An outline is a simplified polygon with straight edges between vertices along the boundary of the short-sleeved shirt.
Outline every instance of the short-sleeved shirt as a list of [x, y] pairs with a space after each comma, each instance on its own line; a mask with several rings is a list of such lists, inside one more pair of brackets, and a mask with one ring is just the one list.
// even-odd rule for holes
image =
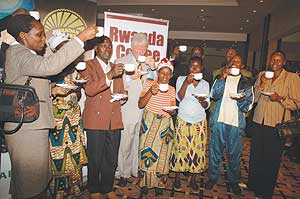
[[[186, 78], [186, 76], [181, 76], [177, 78], [176, 87], [176, 96], [177, 100], [181, 103], [179, 103], [178, 117], [179, 117], [185, 121], [190, 123], [193, 124], [202, 121], [206, 119], [206, 115], [205, 110], [198, 101], [193, 95], [194, 94], [205, 94], [209, 97], [209, 83], [203, 79], [199, 82], [197, 86], [195, 88], [192, 84], [188, 85], [184, 97], [181, 101], [178, 96], [178, 93], [184, 82]], [[210, 101], [208, 97], [205, 101], [209, 102], [208, 103], [208, 107], [209, 109]]]
[[[173, 86], [169, 85], [169, 88], [167, 92], [161, 92], [159, 91], [156, 95], [152, 95], [145, 108], [146, 110], [154, 113], [163, 115], [168, 116], [170, 116], [167, 112], [163, 111], [163, 107], [170, 106], [175, 106], [176, 104], [175, 93], [175, 89]], [[144, 85], [141, 93], [141, 97], [145, 95], [152, 85], [153, 85], [158, 81], [154, 80], [155, 81], [147, 80]]]

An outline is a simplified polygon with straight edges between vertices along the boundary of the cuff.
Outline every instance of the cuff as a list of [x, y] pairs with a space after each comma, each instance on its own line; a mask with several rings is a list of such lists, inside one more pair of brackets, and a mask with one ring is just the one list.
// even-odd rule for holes
[[84, 47], [84, 42], [79, 39], [78, 37], [74, 37], [75, 40], [79, 43], [82, 48]]

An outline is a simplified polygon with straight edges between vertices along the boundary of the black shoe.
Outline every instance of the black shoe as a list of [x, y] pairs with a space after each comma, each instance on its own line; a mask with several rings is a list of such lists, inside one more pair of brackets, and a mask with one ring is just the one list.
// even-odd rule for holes
[[243, 192], [242, 191], [239, 186], [238, 183], [233, 183], [235, 184], [231, 184], [232, 191], [235, 195], [239, 195]]
[[181, 189], [181, 184], [179, 179], [178, 181], [175, 177], [174, 186], [174, 188], [177, 189]]
[[209, 180], [205, 183], [205, 189], [210, 190], [212, 190], [216, 183], [215, 181]]
[[148, 194], [148, 188], [146, 187], [142, 187], [141, 190], [141, 194], [146, 195]]
[[190, 188], [194, 191], [199, 191], [199, 187], [196, 182], [191, 182], [190, 184]]
[[127, 179], [123, 177], [120, 177], [118, 184], [120, 187], [125, 187], [127, 184]]
[[163, 190], [160, 188], [155, 188], [155, 194], [156, 196], [163, 195]]

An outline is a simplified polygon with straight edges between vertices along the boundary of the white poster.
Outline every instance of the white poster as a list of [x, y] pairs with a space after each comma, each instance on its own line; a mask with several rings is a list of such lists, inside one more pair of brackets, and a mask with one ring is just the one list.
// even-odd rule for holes
[[2, 153], [1, 156], [1, 163], [0, 180], [0, 198], [3, 199], [8, 199], [10, 198], [9, 189], [10, 182], [11, 176], [11, 165], [9, 155], [8, 153]]
[[130, 49], [131, 38], [138, 32], [142, 32], [147, 34], [149, 44], [148, 49], [146, 56], [151, 56], [154, 58], [155, 62], [159, 62], [162, 58], [166, 57], [167, 46], [169, 21], [165, 20], [150, 18], [146, 17], [134, 16], [124, 14], [105, 12], [104, 31], [104, 35], [108, 36], [112, 40], [113, 46], [113, 54], [111, 60], [112, 61], [123, 56], [127, 55]]

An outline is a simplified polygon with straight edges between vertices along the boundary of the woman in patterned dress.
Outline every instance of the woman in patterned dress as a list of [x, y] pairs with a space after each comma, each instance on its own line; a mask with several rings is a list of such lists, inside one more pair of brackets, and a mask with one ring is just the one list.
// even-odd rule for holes
[[[162, 195], [162, 188], [166, 187], [166, 184], [169, 171], [169, 160], [174, 134], [174, 128], [171, 114], [175, 114], [175, 110], [164, 110], [163, 107], [176, 105], [175, 94], [175, 88], [167, 84], [172, 76], [173, 68], [172, 64], [165, 58], [157, 67], [158, 73], [158, 80], [149, 80], [145, 82], [139, 101], [139, 108], [143, 108], [145, 107], [141, 124], [139, 154], [140, 162], [139, 180], [140, 178], [139, 186], [142, 187], [142, 193], [147, 193], [148, 188], [155, 188], [156, 195]], [[160, 91], [160, 84], [164, 84], [169, 89], [166, 91]]]
[[[58, 86], [54, 86], [52, 89], [54, 112], [54, 116], [56, 121], [56, 125], [55, 129], [50, 130], [50, 156], [52, 165], [53, 179], [51, 182], [50, 187], [53, 195], [55, 199], [64, 198], [68, 195], [79, 196], [82, 190], [82, 166], [88, 162], [84, 145], [85, 141], [81, 116], [80, 107], [78, 103], [80, 96], [80, 90], [68, 90]], [[60, 74], [51, 78], [52, 82], [73, 85], [74, 87], [73, 79], [77, 76], [73, 66], [69, 66]], [[68, 36], [59, 32], [54, 32], [53, 37], [49, 39], [50, 48], [55, 51], [62, 47], [68, 39]]]
[[[188, 76], [179, 76], [176, 83], [176, 96], [178, 101], [180, 102], [178, 111], [176, 133], [174, 140], [170, 162], [170, 170], [175, 171], [176, 173], [174, 184], [175, 189], [181, 189], [180, 178], [180, 172], [189, 172], [191, 176], [190, 186], [192, 190], [197, 191], [199, 187], [196, 183], [196, 174], [205, 171], [207, 165], [205, 156], [207, 137], [207, 126], [205, 110], [209, 107], [209, 83], [203, 79], [194, 77], [194, 74], [201, 73], [203, 68], [202, 66], [203, 62], [200, 57], [193, 57], [190, 59], [189, 72], [190, 72]], [[199, 96], [200, 93], [204, 96]]]

